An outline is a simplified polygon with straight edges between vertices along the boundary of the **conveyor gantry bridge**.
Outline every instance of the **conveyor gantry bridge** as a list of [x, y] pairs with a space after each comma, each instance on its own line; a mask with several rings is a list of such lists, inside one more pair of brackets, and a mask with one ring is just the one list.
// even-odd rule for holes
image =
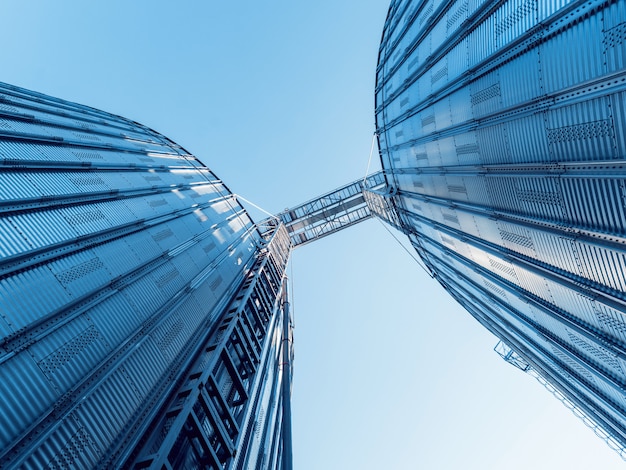
[[400, 225], [388, 197], [384, 173], [380, 171], [372, 174], [363, 179], [358, 180], [302, 204], [286, 210], [276, 216], [285, 226], [294, 246], [302, 245], [331, 234], [377, 215], [396, 226]]

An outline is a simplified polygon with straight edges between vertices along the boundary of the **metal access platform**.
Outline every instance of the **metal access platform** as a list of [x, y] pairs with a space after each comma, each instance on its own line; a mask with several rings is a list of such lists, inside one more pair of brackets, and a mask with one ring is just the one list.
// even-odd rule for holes
[[390, 205], [384, 173], [380, 171], [341, 187], [307, 202], [286, 210], [276, 215], [285, 226], [294, 247], [308, 243], [331, 234], [376, 215], [397, 226], [396, 221], [397, 215]]

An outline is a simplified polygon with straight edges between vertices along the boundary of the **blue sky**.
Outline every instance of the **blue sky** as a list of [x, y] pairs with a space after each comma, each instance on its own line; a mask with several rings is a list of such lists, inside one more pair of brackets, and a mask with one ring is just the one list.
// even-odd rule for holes
[[[3, 0], [1, 37], [2, 81], [97, 107], [141, 122], [170, 137], [204, 161], [235, 192], [273, 213], [364, 176], [374, 128], [373, 93], [378, 44], [388, 5], [387, 0], [293, 2], [270, 0], [265, 2], [167, 1], [105, 2]], [[623, 461], [533, 379], [503, 362], [492, 350], [497, 341], [432, 282], [377, 221], [372, 220], [295, 251], [292, 261], [293, 303], [295, 316], [294, 449], [295, 469], [596, 469], [622, 469]]]

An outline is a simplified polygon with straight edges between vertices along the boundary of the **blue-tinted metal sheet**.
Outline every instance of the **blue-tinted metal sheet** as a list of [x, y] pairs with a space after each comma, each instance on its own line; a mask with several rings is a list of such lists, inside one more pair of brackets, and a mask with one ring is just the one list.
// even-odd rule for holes
[[13, 331], [17, 331], [35, 321], [60, 308], [69, 301], [70, 296], [57, 279], [45, 265], [15, 275], [11, 277], [0, 280], [0, 310], [6, 321], [10, 324]]
[[0, 382], [0, 393], [2, 397], [2, 413], [0, 413], [0, 449], [8, 449], [10, 445], [19, 434], [26, 430], [29, 425], [37, 420], [41, 415], [60, 395], [50, 385], [39, 367], [28, 354], [22, 354], [12, 358], [8, 361], [0, 364], [0, 374], [3, 378]]
[[[626, 224], [623, 165], [626, 154], [623, 57], [625, 52], [626, 2], [509, 0], [502, 2], [445, 2], [445, 13], [440, 14], [441, 5], [407, 1], [394, 2], [384, 29], [377, 72], [376, 118], [382, 164], [402, 220], [404, 233], [412, 233], [414, 246], [441, 282], [479, 321], [527, 356], [530, 364], [626, 447], [626, 405], [622, 397], [626, 382], [620, 361], [624, 340], [623, 324], [626, 313], [624, 238]], [[419, 5], [416, 17], [405, 13]], [[398, 44], [411, 48], [398, 54]], [[498, 302], [499, 308], [491, 308], [489, 298]], [[431, 15], [433, 22], [422, 22]]]
[[0, 84], [0, 253], [0, 340], [4, 346], [0, 359], [0, 384], [4, 401], [0, 409], [0, 466], [94, 466], [132, 418], [149, 412], [147, 397], [159, 401], [167, 390], [163, 377], [174, 377], [197, 341], [218, 317], [248, 269], [260, 242], [260, 234], [226, 187], [205, 166], [173, 142], [138, 124], [103, 112], [6, 85]]

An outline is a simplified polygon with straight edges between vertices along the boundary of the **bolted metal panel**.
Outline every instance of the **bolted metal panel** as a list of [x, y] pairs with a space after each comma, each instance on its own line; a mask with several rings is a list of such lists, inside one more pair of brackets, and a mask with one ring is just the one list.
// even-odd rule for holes
[[521, 369], [538, 374], [606, 432], [620, 449], [626, 449], [626, 403], [622, 395], [626, 382], [622, 359], [625, 347], [623, 325], [626, 318], [624, 180], [624, 92], [626, 72], [623, 66], [626, 2], [514, 0], [430, 3], [405, 0], [392, 3], [384, 30], [377, 71], [376, 117], [382, 163], [390, 188], [391, 202], [398, 212], [401, 227], [438, 280], [469, 312], [507, 344], [500, 354], [515, 361]]
[[[125, 453], [130, 426], [143, 425], [153, 418], [183, 372], [201, 350], [203, 337], [215, 330], [225, 309], [245, 282], [262, 252], [274, 252], [271, 270], [277, 278], [268, 281], [273, 296], [283, 279], [276, 269], [287, 262], [290, 242], [267, 244], [225, 185], [201, 162], [167, 138], [139, 124], [111, 114], [0, 83], [0, 273], [0, 385], [4, 402], [0, 408], [0, 467], [47, 466], [92, 467], [111, 456], [109, 448]], [[280, 417], [275, 413], [268, 422], [267, 435], [282, 441]], [[257, 337], [254, 347], [267, 349], [272, 337]], [[274, 368], [280, 361], [272, 356], [267, 361]], [[251, 387], [247, 393], [251, 396], [259, 391]], [[280, 383], [279, 374], [268, 379]]]

